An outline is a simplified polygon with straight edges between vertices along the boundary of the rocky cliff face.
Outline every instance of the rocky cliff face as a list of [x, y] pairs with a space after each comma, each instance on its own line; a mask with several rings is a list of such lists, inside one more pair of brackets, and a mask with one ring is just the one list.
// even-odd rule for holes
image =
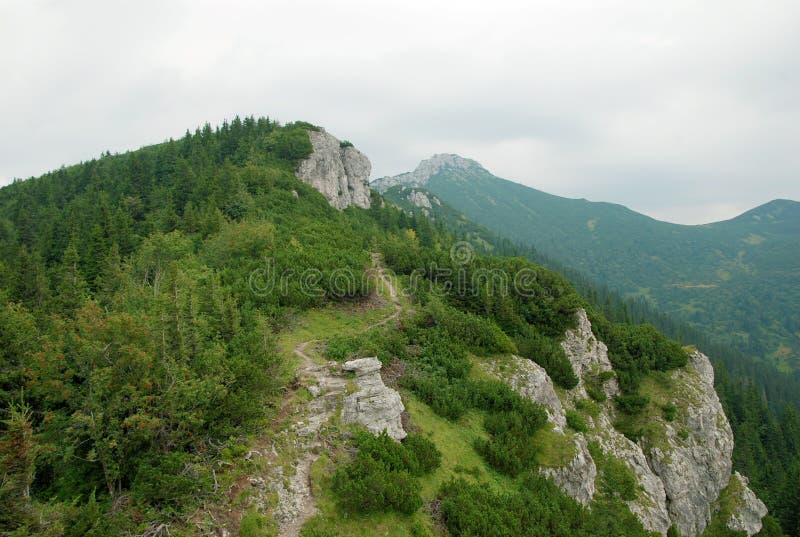
[[[486, 365], [487, 371], [507, 381], [519, 393], [543, 405], [547, 412], [555, 433], [569, 435], [575, 445], [574, 457], [557, 467], [543, 468], [542, 472], [552, 478], [564, 492], [584, 504], [591, 500], [596, 490], [594, 480], [599, 471], [586, 445], [590, 443], [597, 445], [605, 458], [612, 458], [622, 463], [635, 475], [639, 488], [636, 498], [627, 502], [630, 509], [648, 530], [665, 535], [673, 524], [687, 537], [700, 535], [715, 515], [727, 517], [725, 523], [729, 528], [752, 535], [761, 530], [761, 518], [767, 513], [764, 505], [747, 486], [747, 480], [735, 473], [732, 479], [733, 434], [713, 386], [714, 374], [708, 358], [699, 352], [693, 352], [686, 367], [671, 372], [660, 381], [666, 386], [651, 385], [653, 403], [660, 406], [669, 402], [676, 406], [677, 412], [674, 421], [669, 421], [659, 413], [647, 415], [644, 434], [635, 442], [619, 432], [614, 425], [618, 417], [611, 398], [620, 392], [616, 381], [603, 372], [613, 372], [606, 346], [595, 338], [585, 311], [577, 312], [576, 327], [566, 333], [562, 346], [580, 380], [578, 386], [569, 391], [555, 390], [546, 372], [533, 362], [514, 356], [511, 366]], [[600, 404], [592, 403], [598, 410], [585, 417], [589, 427], [585, 434], [572, 432], [566, 428], [566, 411], [586, 408], [588, 383], [605, 391], [608, 399]], [[723, 512], [722, 504], [736, 506], [731, 513]]]
[[371, 163], [365, 155], [349, 144], [344, 144], [321, 128], [319, 131], [311, 130], [307, 132], [313, 148], [312, 154], [301, 163], [296, 173], [298, 178], [324, 194], [332, 206], [340, 210], [350, 206], [365, 208], [370, 207], [370, 194], [368, 180], [371, 170]]

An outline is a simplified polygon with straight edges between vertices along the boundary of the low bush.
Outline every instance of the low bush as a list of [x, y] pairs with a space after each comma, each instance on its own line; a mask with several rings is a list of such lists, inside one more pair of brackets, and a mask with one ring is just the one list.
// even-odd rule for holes
[[661, 409], [665, 420], [671, 422], [675, 420], [677, 413], [677, 408], [675, 404], [671, 402], [661, 405]]
[[656, 330], [652, 325], [646, 324], [637, 325], [621, 323], [612, 323], [601, 316], [592, 314], [591, 320], [593, 329], [598, 338], [608, 345], [609, 356], [617, 375], [620, 387], [624, 393], [635, 393], [643, 377], [650, 371], [667, 371], [685, 366], [688, 361], [688, 353], [675, 341], [671, 340]]
[[544, 335], [531, 328], [525, 330], [523, 334], [517, 338], [517, 344], [521, 355], [535, 362], [545, 369], [554, 382], [565, 389], [571, 389], [578, 385], [579, 380], [575, 374], [571, 364], [559, 342], [553, 338]]
[[625, 501], [632, 501], [636, 499], [640, 488], [634, 471], [620, 460], [613, 456], [607, 455], [596, 442], [591, 442], [588, 447], [597, 466], [600, 480], [600, 487], [604, 498]]
[[374, 512], [393, 511], [405, 514], [413, 514], [422, 504], [419, 482], [414, 478], [431, 472], [439, 466], [442, 455], [431, 441], [416, 434], [409, 435], [403, 443], [394, 442], [385, 432], [377, 436], [362, 431], [356, 437], [358, 452], [352, 461], [337, 471], [333, 480], [333, 489], [337, 496], [337, 500], [344, 509], [365, 514]]
[[577, 432], [586, 432], [588, 428], [587, 422], [581, 414], [575, 410], [570, 409], [566, 411], [566, 417], [567, 425], [571, 428]]
[[432, 441], [419, 434], [411, 433], [403, 440], [403, 445], [407, 452], [409, 457], [409, 467], [412, 474], [417, 475], [424, 475], [432, 472], [440, 466], [442, 455], [435, 445]]
[[562, 493], [553, 482], [531, 472], [512, 490], [499, 493], [486, 483], [475, 483], [460, 479], [453, 480], [443, 485], [440, 491], [442, 520], [450, 535], [454, 537], [482, 536], [495, 537], [587, 537], [624, 535], [634, 537], [645, 537], [649, 535], [623, 502], [615, 499], [598, 502], [590, 511]]
[[607, 400], [607, 396], [604, 390], [600, 387], [591, 384], [587, 384], [585, 388], [587, 393], [591, 399], [599, 403], [605, 402]]
[[419, 482], [406, 471], [391, 471], [384, 462], [369, 457], [357, 456], [353, 461], [336, 472], [333, 481], [333, 488], [340, 506], [345, 510], [365, 514], [387, 511], [395, 511], [405, 514], [413, 514], [422, 504]]
[[437, 326], [449, 340], [461, 342], [472, 351], [478, 354], [495, 353], [510, 353], [517, 352], [517, 348], [513, 341], [492, 321], [478, 316], [468, 312], [464, 312], [443, 303], [436, 298], [432, 298], [418, 317], [416, 321], [419, 326], [426, 327]]
[[615, 399], [616, 404], [618, 409], [629, 415], [637, 415], [649, 404], [649, 400], [647, 397], [633, 393], [635, 394], [622, 395], [618, 395]]

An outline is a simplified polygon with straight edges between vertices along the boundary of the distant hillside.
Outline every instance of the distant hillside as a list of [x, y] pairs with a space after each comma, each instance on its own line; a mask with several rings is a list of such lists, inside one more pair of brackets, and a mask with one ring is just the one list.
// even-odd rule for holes
[[415, 171], [374, 181], [371, 186], [384, 193], [394, 185], [422, 186], [476, 222], [509, 239], [532, 244], [545, 255], [629, 296], [642, 296], [665, 313], [671, 314], [753, 355], [769, 357], [784, 370], [800, 369], [800, 254], [800, 203], [778, 199], [728, 221], [699, 226], [685, 226], [657, 221], [620, 205], [554, 196], [492, 175], [477, 162], [452, 155], [438, 155], [421, 163]]

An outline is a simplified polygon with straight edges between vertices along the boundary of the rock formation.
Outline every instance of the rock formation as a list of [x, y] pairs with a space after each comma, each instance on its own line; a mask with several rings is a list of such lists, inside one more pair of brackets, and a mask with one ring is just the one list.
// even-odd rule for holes
[[[550, 378], [542, 367], [532, 361], [512, 355], [509, 363], [505, 363], [502, 368], [495, 364], [488, 363], [483, 365], [488, 372], [505, 380], [521, 395], [542, 405], [554, 432], [561, 436], [566, 436], [566, 414]], [[553, 480], [563, 492], [584, 505], [588, 505], [594, 496], [597, 468], [589, 452], [587, 442], [583, 434], [578, 433], [570, 436], [574, 448], [573, 455], [565, 465], [540, 468], [540, 472]]]
[[313, 148], [312, 154], [300, 164], [296, 174], [298, 178], [322, 193], [332, 206], [340, 210], [350, 206], [365, 208], [370, 207], [370, 193], [368, 180], [371, 170], [371, 164], [368, 158], [350, 144], [344, 143], [320, 128], [319, 130], [309, 130], [308, 135]]
[[362, 358], [345, 362], [343, 369], [347, 371], [355, 372], [355, 382], [360, 391], [347, 395], [344, 399], [342, 414], [342, 422], [347, 423], [358, 423], [363, 425], [374, 434], [379, 434], [385, 430], [390, 437], [398, 441], [402, 440], [406, 435], [401, 422], [401, 414], [405, 410], [399, 394], [394, 390], [385, 386], [380, 375], [381, 363], [377, 358]]
[[732, 502], [736, 512], [731, 513], [727, 522], [727, 527], [732, 530], [745, 532], [748, 536], [752, 536], [760, 531], [762, 526], [761, 520], [768, 512], [766, 507], [762, 501], [758, 499], [752, 491], [748, 488], [749, 481], [737, 471], [732, 475], [729, 487], [729, 493], [733, 495]]
[[[635, 474], [639, 487], [638, 498], [626, 503], [646, 529], [665, 535], [673, 523], [686, 537], [700, 536], [720, 508], [720, 494], [726, 495], [736, 507], [726, 522], [729, 528], [752, 535], [761, 530], [761, 519], [766, 513], [765, 506], [748, 487], [746, 478], [732, 473], [733, 434], [713, 386], [714, 373], [708, 357], [698, 352], [691, 353], [687, 366], [670, 372], [668, 394], [678, 407], [678, 416], [673, 423], [660, 416], [649, 417], [648, 433], [636, 443], [615, 429], [616, 411], [611, 399], [620, 392], [616, 380], [600, 373], [613, 371], [606, 346], [595, 337], [585, 311], [579, 310], [576, 315], [576, 327], [567, 331], [562, 346], [580, 383], [570, 391], [556, 391], [546, 372], [532, 361], [515, 357], [508, 363], [485, 364], [486, 371], [505, 380], [520, 394], [543, 405], [556, 433], [572, 435], [576, 454], [568, 463], [559, 467], [542, 469], [565, 493], [584, 504], [591, 500], [595, 489], [596, 464], [586, 447], [589, 442], [596, 442], [605, 457], [612, 457], [621, 462]], [[585, 434], [566, 432], [566, 409], [574, 409], [587, 398], [588, 382], [600, 385], [608, 398], [593, 416], [586, 416], [590, 428]]]
[[[687, 367], [672, 374], [681, 404], [686, 406], [679, 424], [662, 423], [664, 437], [657, 442], [640, 441], [646, 448], [650, 466], [663, 482], [669, 501], [670, 516], [683, 535], [691, 536], [700, 534], [711, 520], [713, 507], [722, 489], [726, 487], [731, 476], [732, 464], [731, 458], [734, 444], [733, 434], [713, 386], [713, 369], [707, 357], [696, 351], [691, 356]], [[678, 427], [684, 434], [679, 436]]]
[[574, 455], [567, 464], [555, 467], [544, 467], [539, 470], [544, 475], [551, 478], [564, 493], [584, 505], [588, 505], [593, 498], [596, 490], [595, 485], [597, 474], [597, 467], [589, 451], [587, 441], [583, 434], [577, 432], [572, 438], [574, 449]]

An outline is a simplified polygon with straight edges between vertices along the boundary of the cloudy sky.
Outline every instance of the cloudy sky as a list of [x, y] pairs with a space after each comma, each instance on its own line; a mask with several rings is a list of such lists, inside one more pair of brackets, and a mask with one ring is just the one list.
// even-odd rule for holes
[[596, 0], [468, 1], [293, 0], [285, 1], [77, 1], [0, 0], [0, 185], [98, 155], [105, 150], [123, 151], [182, 135], [185, 129], [239, 115], [266, 115], [282, 121], [307, 120], [357, 144], [373, 161], [373, 177], [407, 171], [435, 152], [453, 152], [478, 160], [493, 173], [555, 194], [621, 203], [658, 218], [685, 224], [725, 219], [774, 198], [800, 198], [800, 1], [674, 0], [663, 2]]

